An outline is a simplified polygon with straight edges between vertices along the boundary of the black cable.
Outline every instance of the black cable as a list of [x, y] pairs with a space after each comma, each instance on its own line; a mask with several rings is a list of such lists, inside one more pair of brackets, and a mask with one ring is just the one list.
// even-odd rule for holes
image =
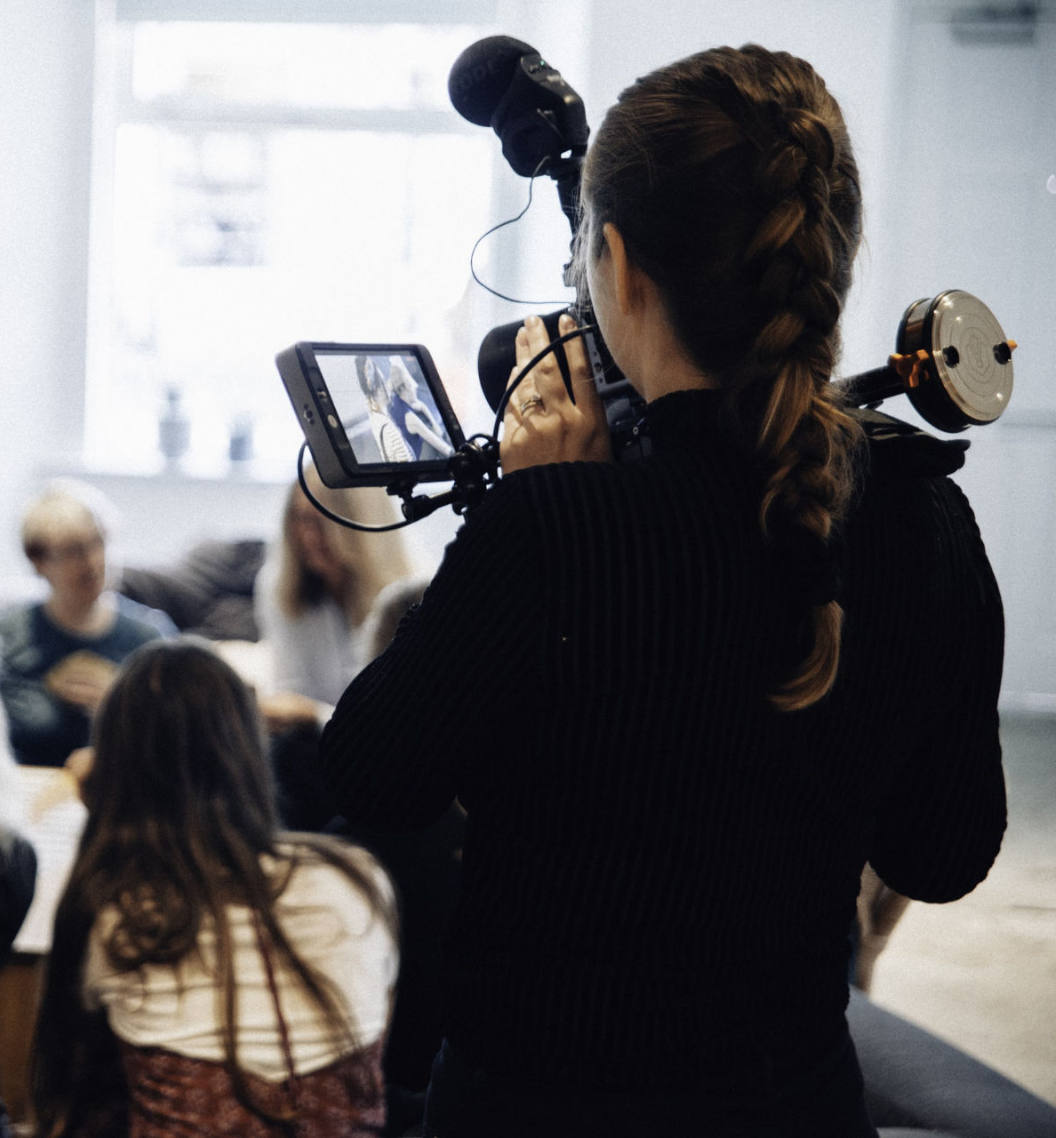
[[316, 498], [308, 485], [304, 472], [303, 462], [305, 453], [307, 449], [307, 442], [303, 442], [298, 453], [297, 470], [298, 480], [301, 488], [308, 501], [322, 514], [330, 520], [344, 527], [365, 532], [386, 532], [404, 528], [413, 523], [411, 519], [380, 526], [366, 525], [338, 515], [331, 511]]
[[532, 301], [511, 297], [490, 286], [480, 278], [475, 267], [475, 255], [480, 244], [488, 237], [503, 228], [519, 221], [527, 214], [533, 203], [534, 179], [541, 173], [549, 162], [549, 158], [543, 157], [529, 178], [527, 203], [521, 211], [515, 216], [493, 225], [476, 239], [470, 253], [469, 266], [474, 281], [481, 287], [499, 299], [518, 304], [540, 305], [561, 304], [567, 302], [559, 300], [548, 300]]

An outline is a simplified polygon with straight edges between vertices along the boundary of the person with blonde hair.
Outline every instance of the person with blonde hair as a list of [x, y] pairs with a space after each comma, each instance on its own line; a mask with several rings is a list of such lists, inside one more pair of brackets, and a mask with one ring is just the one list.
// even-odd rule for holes
[[176, 635], [175, 627], [167, 615], [134, 602], [109, 589], [107, 545], [112, 507], [95, 488], [69, 478], [52, 482], [24, 511], [21, 536], [24, 553], [38, 575], [48, 583], [48, 597], [41, 603], [13, 608], [0, 616], [0, 690], [7, 713], [12, 747], [18, 762], [37, 765], [62, 766], [72, 752], [88, 743], [91, 718], [113, 681], [118, 665], [138, 646], [159, 636]]
[[[408, 575], [410, 568], [400, 533], [367, 533], [347, 528], [326, 518], [310, 502], [296, 481], [287, 494], [279, 540], [268, 556], [254, 586], [254, 608], [262, 637], [270, 646], [274, 666], [273, 691], [261, 701], [265, 715], [272, 725], [318, 717], [320, 706], [332, 705], [367, 659], [366, 622], [376, 597], [385, 586]], [[383, 525], [397, 520], [391, 499], [380, 487], [333, 490], [323, 484], [312, 466], [305, 471], [311, 491], [324, 506], [336, 513], [368, 525]]]
[[[318, 734], [343, 689], [369, 659], [370, 615], [375, 599], [386, 585], [407, 575], [410, 568], [399, 532], [369, 533], [346, 528], [320, 514], [296, 481], [287, 494], [279, 539], [268, 554], [254, 584], [254, 613], [270, 661], [268, 682], [257, 694], [271, 737], [271, 753], [282, 820], [293, 829], [317, 829], [336, 813], [322, 786], [318, 768]], [[334, 490], [325, 486], [312, 466], [304, 471], [311, 493], [331, 512], [368, 525], [387, 525], [396, 519], [392, 501], [380, 487]]]
[[[580, 341], [568, 342], [573, 400], [550, 354], [513, 390], [502, 433], [502, 478], [469, 515], [415, 612], [342, 697], [322, 739], [322, 758], [336, 804], [352, 822], [377, 828], [428, 825], [457, 797], [467, 811], [461, 889], [446, 961], [445, 1040], [433, 1065], [424, 1132], [434, 1138], [642, 1138], [876, 1138], [847, 1021], [849, 932], [865, 861], [893, 890], [924, 901], [954, 900], [986, 876], [1001, 843], [1006, 813], [997, 717], [1003, 633], [1001, 600], [967, 501], [948, 474], [962, 462], [962, 449], [843, 407], [833, 384], [841, 313], [862, 228], [859, 175], [841, 109], [812, 66], [792, 55], [752, 45], [703, 51], [638, 79], [607, 113], [584, 159], [576, 262], [612, 358], [642, 397], [650, 454], [614, 464], [604, 415]], [[525, 367], [550, 340], [542, 321], [532, 316], [516, 336], [517, 367]]]

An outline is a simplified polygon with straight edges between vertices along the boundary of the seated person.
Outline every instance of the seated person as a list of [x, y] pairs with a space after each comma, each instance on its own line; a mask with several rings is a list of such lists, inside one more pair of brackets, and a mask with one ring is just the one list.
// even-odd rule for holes
[[[254, 584], [254, 613], [262, 641], [267, 645], [271, 663], [271, 680], [258, 694], [260, 708], [272, 738], [270, 750], [283, 824], [294, 830], [318, 830], [335, 814], [321, 781], [317, 759], [319, 732], [342, 691], [368, 660], [368, 616], [382, 587], [409, 572], [400, 532], [368, 533], [346, 528], [328, 519], [313, 506], [296, 480], [290, 486], [283, 513], [279, 541], [269, 551]], [[310, 465], [305, 472], [311, 492], [332, 512], [373, 526], [397, 520], [392, 500], [381, 488], [329, 489]]]
[[[400, 533], [366, 533], [344, 527], [327, 519], [309, 502], [297, 481], [290, 488], [283, 514], [280, 540], [268, 555], [255, 583], [254, 608], [261, 637], [271, 645], [274, 664], [274, 690], [260, 702], [269, 727], [277, 729], [326, 717], [342, 691], [369, 659], [365, 640], [366, 619], [379, 592], [386, 585], [407, 575], [409, 568]], [[380, 487], [338, 491], [325, 487], [312, 467], [306, 474], [312, 493], [331, 511], [372, 526], [396, 521], [392, 500]]]
[[106, 503], [92, 488], [67, 479], [53, 483], [25, 511], [22, 526], [22, 546], [35, 571], [47, 582], [50, 592], [45, 602], [14, 608], [0, 616], [0, 691], [7, 714], [12, 749], [18, 761], [29, 765], [62, 766], [72, 751], [88, 743], [91, 717], [111, 684], [119, 664], [138, 646], [159, 636], [176, 634], [174, 625], [164, 614], [135, 603], [108, 589]]
[[56, 918], [54, 940], [34, 1045], [34, 1101], [40, 1133], [77, 1136], [118, 1133], [285, 1135], [295, 1132], [317, 1138], [367, 1138], [384, 1126], [385, 1102], [380, 1063], [397, 963], [391, 886], [370, 855], [334, 838], [280, 833], [255, 700], [235, 672], [204, 644], [180, 640], [146, 645], [127, 662], [100, 708], [94, 733], [94, 760], [82, 787], [89, 820]]

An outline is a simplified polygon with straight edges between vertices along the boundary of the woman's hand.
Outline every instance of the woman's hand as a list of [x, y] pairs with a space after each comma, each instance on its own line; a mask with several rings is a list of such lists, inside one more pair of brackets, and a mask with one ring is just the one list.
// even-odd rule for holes
[[116, 678], [118, 667], [115, 663], [86, 650], [80, 650], [66, 657], [48, 673], [44, 680], [45, 686], [56, 697], [81, 709], [91, 716], [95, 713]]
[[94, 763], [94, 748], [90, 746], [84, 746], [76, 749], [70, 753], [64, 764], [64, 769], [72, 778], [75, 784], [78, 797], [84, 802], [84, 785]]
[[[603, 406], [594, 386], [582, 338], [577, 337], [564, 344], [576, 402], [569, 397], [555, 354], [549, 353], [529, 372], [515, 390], [505, 412], [500, 454], [504, 474], [530, 466], [569, 461], [612, 461], [610, 437]], [[528, 362], [551, 341], [541, 317], [530, 316], [518, 333], [516, 339], [516, 365], [510, 382]], [[570, 316], [562, 315], [559, 321], [559, 332], [563, 335], [576, 328]]]
[[307, 723], [319, 723], [321, 716], [321, 705], [315, 701], [298, 693], [290, 692], [279, 692], [258, 698], [258, 706], [269, 732], [276, 733]]

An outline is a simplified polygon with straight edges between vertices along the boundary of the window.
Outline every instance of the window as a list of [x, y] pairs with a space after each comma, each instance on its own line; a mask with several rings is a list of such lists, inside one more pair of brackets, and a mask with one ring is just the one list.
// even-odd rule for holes
[[88, 464], [128, 470], [156, 470], [162, 449], [194, 471], [214, 473], [225, 469], [230, 457], [252, 452], [260, 469], [289, 472], [301, 437], [273, 363], [276, 352], [298, 339], [424, 342], [431, 348], [458, 411], [480, 403], [473, 366], [482, 328], [514, 318], [506, 312], [491, 320], [488, 298], [471, 282], [467, 259], [474, 239], [498, 218], [493, 196], [496, 168], [504, 163], [494, 134], [463, 122], [449, 105], [446, 86], [450, 64], [467, 45], [497, 29], [482, 23], [443, 23], [422, 3], [422, 22], [348, 24], [235, 22], [138, 18], [145, 4], [124, 4], [138, 14], [102, 19], [99, 27], [93, 216], [92, 287], [85, 454]]

